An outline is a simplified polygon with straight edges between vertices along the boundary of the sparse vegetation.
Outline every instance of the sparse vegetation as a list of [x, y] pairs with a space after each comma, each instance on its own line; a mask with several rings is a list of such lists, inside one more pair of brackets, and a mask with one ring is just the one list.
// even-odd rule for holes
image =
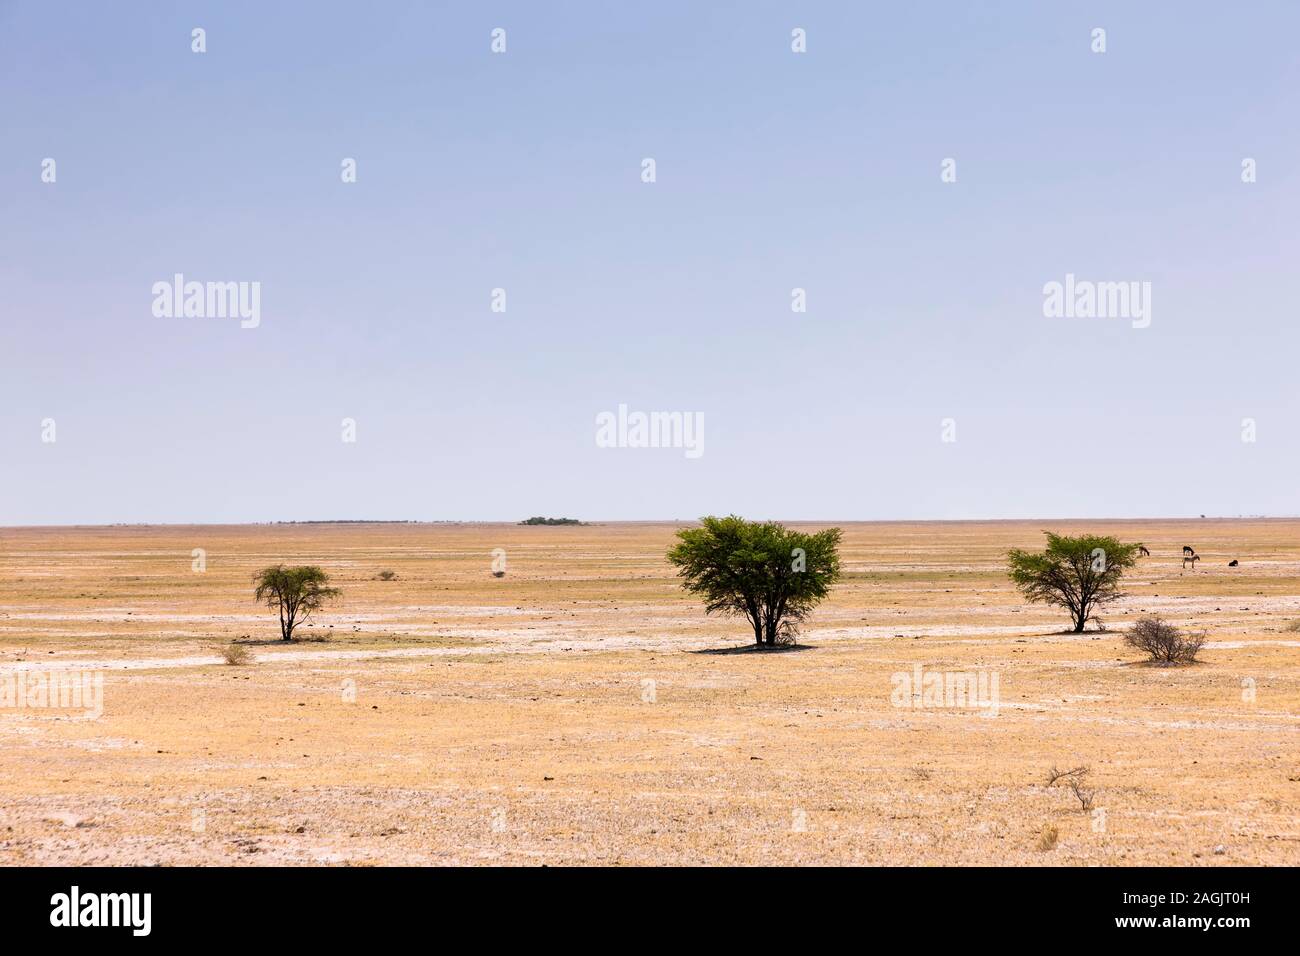
[[1300, 632], [1300, 619], [1291, 621], [1286, 627], [1286, 630], [1290, 632]]
[[1204, 633], [1185, 633], [1175, 626], [1156, 617], [1140, 619], [1124, 637], [1125, 642], [1136, 649], [1149, 654], [1152, 662], [1168, 665], [1193, 664], [1206, 639]]
[[232, 643], [225, 645], [220, 649], [222, 657], [227, 665], [236, 666], [242, 666], [248, 664], [251, 659], [251, 654], [247, 647], [241, 644], [232, 642]]
[[385, 581], [389, 581], [396, 580], [398, 576], [394, 571], [385, 569], [379, 572], [376, 576], [378, 580]]
[[263, 569], [255, 578], [255, 600], [267, 602], [268, 607], [278, 611], [282, 641], [292, 641], [294, 629], [306, 621], [313, 611], [318, 610], [326, 600], [337, 597], [342, 591], [329, 585], [329, 575], [319, 566], [304, 566], [288, 567], [283, 564]]
[[1096, 791], [1087, 787], [1087, 779], [1090, 773], [1090, 767], [1084, 765], [1062, 771], [1053, 766], [1048, 774], [1046, 784], [1049, 788], [1062, 780], [1079, 802], [1082, 810], [1087, 811], [1092, 809]]
[[537, 525], [554, 526], [563, 525], [582, 526], [584, 523], [577, 519], [567, 518], [554, 518], [535, 516], [518, 523], [521, 525]]
[[1120, 597], [1119, 583], [1123, 573], [1135, 564], [1140, 544], [1124, 543], [1113, 537], [1089, 535], [1069, 538], [1046, 531], [1048, 546], [1044, 552], [1028, 552], [1018, 549], [1008, 552], [1010, 578], [1029, 601], [1066, 608], [1072, 616], [1074, 633], [1081, 633], [1088, 622], [1102, 606]]
[[704, 517], [700, 528], [678, 531], [679, 543], [668, 552], [667, 560], [677, 568], [687, 590], [706, 599], [706, 613], [744, 616], [754, 630], [755, 646], [793, 645], [797, 640], [797, 627], [825, 596], [840, 574], [838, 548], [842, 532], [836, 527], [812, 535], [789, 530], [775, 522], [750, 522], [734, 515], [723, 518]]
[[1057, 844], [1059, 835], [1056, 827], [1051, 825], [1045, 825], [1040, 832], [1036, 847], [1039, 852], [1048, 852], [1054, 849]]
[[[349, 860], [391, 865], [421, 858], [465, 859], [464, 826], [430, 827], [385, 838], [384, 830], [407, 824], [420, 779], [474, 780], [539, 799], [475, 801], [462, 821], [487, 831], [485, 807], [505, 806], [512, 837], [499, 859], [563, 866], [594, 861], [593, 840], [635, 865], [846, 865], [868, 859], [890, 866], [1025, 866], [1300, 865], [1300, 842], [1284, 839], [1300, 781], [1289, 714], [1300, 713], [1300, 632], [1283, 631], [1300, 613], [1288, 569], [1300, 566], [1300, 520], [1220, 522], [1196, 532], [1205, 544], [1231, 541], [1243, 564], [1282, 575], [1234, 582], [1224, 560], [1180, 581], [1176, 553], [1188, 534], [1180, 521], [1051, 528], [1154, 542], [1122, 584], [1143, 599], [1101, 611], [1112, 633], [1035, 638], [1068, 626], [1063, 610], [1025, 603], [1005, 572], [1008, 549], [1046, 547], [1037, 524], [842, 523], [841, 578], [803, 624], [806, 650], [758, 649], [742, 618], [710, 615], [663, 558], [686, 523], [520, 529], [485, 524], [246, 526], [196, 532], [192, 526], [4, 528], [0, 572], [0, 672], [94, 660], [105, 671], [105, 720], [45, 723], [20, 747], [0, 747], [0, 776], [11, 844], [37, 865], [238, 863], [247, 859], [214, 795], [242, 785], [275, 801], [273, 818], [252, 839], [307, 823], [307, 834], [260, 841], [263, 864], [301, 864], [319, 844]], [[308, 619], [285, 647], [264, 604], [249, 605], [254, 572], [277, 562], [320, 564], [344, 593]], [[890, 676], [921, 664], [925, 676], [1001, 671], [998, 718], [893, 705]], [[1121, 640], [1136, 620], [1153, 615], [1221, 640], [1192, 667], [1157, 667]], [[102, 775], [65, 771], [72, 739], [111, 753], [117, 802], [105, 829]], [[555, 803], [576, 787], [600, 788], [598, 812], [556, 828]], [[1097, 791], [1089, 812], [1063, 780], [1044, 785], [1051, 764], [1062, 770], [1096, 763], [1083, 786]], [[173, 798], [176, 807], [207, 806], [208, 832], [192, 835], [181, 816], [156, 809]], [[101, 825], [50, 832], [51, 788], [59, 809]], [[347, 815], [345, 847], [311, 822]], [[490, 574], [490, 552], [510, 549], [509, 585]], [[251, 652], [247, 666], [226, 666], [222, 651], [233, 640]], [[209, 573], [196, 575], [185, 555], [207, 540]], [[808, 834], [785, 840], [794, 808], [806, 809]], [[375, 755], [345, 762], [349, 789], [339, 790], [340, 753]], [[355, 702], [339, 698], [344, 679], [357, 682]], [[389, 567], [400, 581], [373, 580]]]

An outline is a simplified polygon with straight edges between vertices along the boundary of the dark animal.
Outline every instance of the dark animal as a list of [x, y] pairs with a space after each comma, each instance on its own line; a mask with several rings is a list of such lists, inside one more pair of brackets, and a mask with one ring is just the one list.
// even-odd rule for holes
[[505, 577], [505, 571], [493, 571], [493, 576], [497, 578]]
[[1139, 545], [1139, 551], [1141, 556], [1150, 556], [1150, 551], [1143, 545]]
[[1237, 567], [1238, 565], [1238, 560], [1234, 559], [1233, 560], [1229, 562], [1228, 566], [1231, 567]]
[[1182, 550], [1184, 555], [1191, 555], [1195, 553], [1193, 548], [1189, 546], [1183, 546]]

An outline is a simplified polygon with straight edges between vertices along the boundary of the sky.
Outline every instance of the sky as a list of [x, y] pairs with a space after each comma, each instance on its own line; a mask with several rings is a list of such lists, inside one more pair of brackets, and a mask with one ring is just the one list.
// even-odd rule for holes
[[[1014, 3], [259, 3], [112, 4], [0, 1], [0, 525], [225, 522], [327, 519], [514, 520], [541, 514], [595, 520], [687, 519], [710, 513], [821, 520], [1300, 514], [1300, 302], [1300, 5], [1290, 2]], [[259, 283], [258, 319], [170, 314], [154, 290], [180, 273], [188, 281]], [[1148, 291], [1146, 315], [1047, 315], [1045, 287], [1066, 277]], [[623, 405], [629, 413], [679, 413], [696, 428], [693, 447], [637, 447], [636, 435], [601, 439], [597, 422]]]

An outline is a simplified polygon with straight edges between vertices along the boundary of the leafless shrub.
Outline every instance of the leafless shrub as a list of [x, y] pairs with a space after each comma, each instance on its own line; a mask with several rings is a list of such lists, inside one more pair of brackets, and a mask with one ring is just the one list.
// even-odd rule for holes
[[1095, 795], [1095, 791], [1084, 787], [1079, 779], [1073, 777], [1069, 782], [1069, 786], [1073, 794], [1079, 802], [1083, 811], [1091, 811], [1093, 807]]
[[917, 766], [912, 768], [912, 771], [916, 778], [921, 781], [929, 781], [931, 778], [931, 772], [926, 768]]
[[1063, 780], [1075, 797], [1079, 800], [1082, 810], [1087, 811], [1092, 809], [1095, 796], [1095, 790], [1088, 788], [1086, 783], [1091, 767], [1080, 765], [1067, 770], [1058, 770], [1054, 765], [1048, 773], [1046, 784], [1050, 787]]
[[240, 666], [248, 664], [251, 659], [251, 654], [246, 646], [233, 642], [221, 648], [221, 654], [226, 664], [234, 666]]
[[1136, 649], [1149, 654], [1151, 661], [1166, 665], [1189, 664], [1194, 662], [1205, 641], [1204, 633], [1185, 634], [1178, 628], [1156, 617], [1139, 619], [1131, 631], [1124, 635], [1125, 642]]
[[1068, 770], [1058, 770], [1054, 764], [1047, 776], [1046, 784], [1048, 787], [1052, 786], [1059, 780], [1063, 778], [1078, 777], [1083, 777], [1090, 773], [1090, 768], [1085, 765], [1072, 768]]
[[397, 579], [397, 574], [391, 570], [382, 570], [377, 574], [377, 579], [383, 581], [391, 581]]

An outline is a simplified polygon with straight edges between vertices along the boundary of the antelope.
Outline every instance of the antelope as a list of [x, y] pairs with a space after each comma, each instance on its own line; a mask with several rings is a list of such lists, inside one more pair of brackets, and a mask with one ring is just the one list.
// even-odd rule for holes
[[1195, 553], [1193, 548], [1189, 546], [1183, 546], [1182, 550], [1184, 555], [1192, 555]]
[[1190, 555], [1184, 555], [1183, 560], [1183, 568], [1185, 569], [1188, 561], [1192, 562], [1192, 569], [1195, 570], [1196, 565], [1195, 563], [1200, 560], [1200, 556], [1194, 553]]
[[1150, 556], [1150, 551], [1143, 545], [1139, 544], [1139, 552], [1140, 556]]

